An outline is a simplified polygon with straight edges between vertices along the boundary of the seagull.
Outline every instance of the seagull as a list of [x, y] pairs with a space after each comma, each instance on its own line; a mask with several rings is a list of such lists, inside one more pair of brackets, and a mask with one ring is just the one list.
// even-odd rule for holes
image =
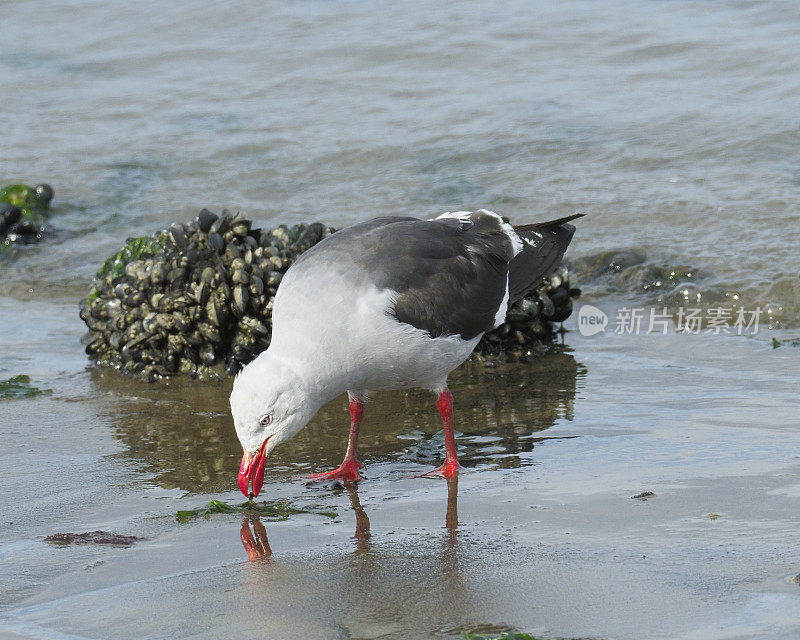
[[508, 307], [531, 291], [557, 268], [576, 228], [568, 223], [583, 213], [547, 222], [513, 227], [496, 213], [484, 210], [448, 212], [430, 221], [409, 217], [379, 217], [338, 231], [304, 252], [286, 272], [273, 299], [271, 346], [245, 367], [234, 380], [230, 403], [236, 432], [243, 449], [237, 484], [247, 498], [257, 497], [262, 487], [267, 456], [278, 445], [300, 432], [323, 405], [346, 391], [349, 399], [350, 427], [346, 454], [338, 469], [308, 476], [312, 480], [360, 481], [363, 464], [357, 460], [358, 436], [369, 391], [418, 387], [434, 392], [445, 435], [445, 461], [425, 476], [451, 478], [458, 474], [459, 466], [454, 430], [453, 397], [447, 386], [448, 375], [468, 357], [484, 334], [504, 323]]

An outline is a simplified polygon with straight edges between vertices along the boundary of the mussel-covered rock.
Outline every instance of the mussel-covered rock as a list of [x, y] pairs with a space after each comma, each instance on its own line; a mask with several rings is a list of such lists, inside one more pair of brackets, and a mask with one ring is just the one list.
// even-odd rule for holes
[[224, 210], [219, 214], [203, 209], [196, 219], [187, 224], [176, 223], [154, 235], [129, 239], [118, 252], [106, 260], [96, 275], [89, 293], [81, 305], [80, 315], [89, 328], [86, 351], [98, 365], [112, 367], [148, 380], [180, 374], [203, 379], [215, 379], [227, 373], [234, 374], [268, 346], [271, 333], [271, 301], [277, 283], [299, 254], [335, 231], [321, 224], [282, 226], [270, 231], [254, 228], [250, 220]]
[[[254, 228], [250, 220], [224, 210], [218, 214], [204, 209], [188, 224], [174, 224], [155, 235], [129, 239], [119, 252], [107, 259], [95, 276], [90, 292], [81, 305], [80, 315], [89, 328], [85, 350], [95, 362], [149, 380], [178, 375], [210, 380], [236, 373], [270, 345], [272, 301], [284, 273], [301, 253], [336, 231], [320, 223], [279, 226], [270, 230]], [[551, 322], [559, 322], [569, 316], [577, 289], [570, 289], [568, 271], [562, 267], [527, 297], [514, 304], [509, 310], [506, 323], [483, 337], [476, 350], [480, 354], [523, 355], [552, 333]]]
[[44, 218], [54, 194], [52, 187], [46, 184], [40, 184], [33, 187], [22, 184], [14, 184], [0, 189], [0, 247], [16, 242], [25, 243], [35, 242], [40, 239], [44, 230]]

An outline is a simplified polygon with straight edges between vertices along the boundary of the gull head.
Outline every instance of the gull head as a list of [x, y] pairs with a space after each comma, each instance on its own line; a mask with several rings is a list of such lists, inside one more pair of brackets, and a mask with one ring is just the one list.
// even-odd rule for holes
[[[238, 476], [238, 485], [243, 494], [248, 498], [257, 496], [262, 488], [266, 457], [277, 445], [291, 438], [304, 427], [320, 407], [309, 401], [309, 394], [304, 380], [283, 362], [264, 352], [240, 372], [234, 381], [230, 402], [235, 429], [243, 449], [243, 455]], [[248, 490], [252, 483], [252, 496]]]

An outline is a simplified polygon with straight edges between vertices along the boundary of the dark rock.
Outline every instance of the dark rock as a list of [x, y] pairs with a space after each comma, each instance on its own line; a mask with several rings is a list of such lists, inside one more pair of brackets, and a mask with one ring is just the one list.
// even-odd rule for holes
[[50, 184], [42, 183], [35, 186], [34, 191], [34, 197], [45, 206], [49, 205], [52, 200], [54, 196], [54, 191]]
[[45, 542], [61, 545], [78, 544], [98, 544], [120, 546], [130, 546], [136, 542], [144, 539], [139, 537], [119, 534], [119, 533], [97, 530], [97, 531], [78, 533], [57, 533], [49, 535], [45, 538]]
[[44, 225], [48, 206], [53, 197], [53, 190], [49, 185], [41, 184], [34, 187], [23, 184], [13, 184], [0, 189], [0, 244], [7, 244], [16, 243], [27, 244], [35, 242], [41, 239], [44, 231]]
[[21, 209], [13, 205], [6, 203], [0, 203], [0, 236], [5, 235], [7, 230], [13, 225], [18, 222], [22, 214]]

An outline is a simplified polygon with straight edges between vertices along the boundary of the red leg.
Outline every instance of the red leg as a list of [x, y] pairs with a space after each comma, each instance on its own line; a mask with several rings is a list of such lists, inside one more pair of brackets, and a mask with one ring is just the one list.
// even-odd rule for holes
[[336, 469], [331, 471], [313, 474], [305, 477], [311, 480], [331, 480], [336, 479], [344, 481], [360, 481], [362, 478], [357, 470], [365, 466], [357, 460], [357, 442], [360, 424], [362, 420], [364, 408], [364, 404], [360, 401], [356, 399], [351, 399], [349, 406], [351, 424], [347, 448], [345, 456], [340, 466]]
[[448, 389], [444, 389], [438, 396], [436, 405], [442, 418], [445, 441], [445, 461], [440, 467], [422, 475], [425, 477], [436, 477], [451, 478], [457, 476], [460, 466], [458, 460], [454, 429], [453, 397], [451, 393]]

